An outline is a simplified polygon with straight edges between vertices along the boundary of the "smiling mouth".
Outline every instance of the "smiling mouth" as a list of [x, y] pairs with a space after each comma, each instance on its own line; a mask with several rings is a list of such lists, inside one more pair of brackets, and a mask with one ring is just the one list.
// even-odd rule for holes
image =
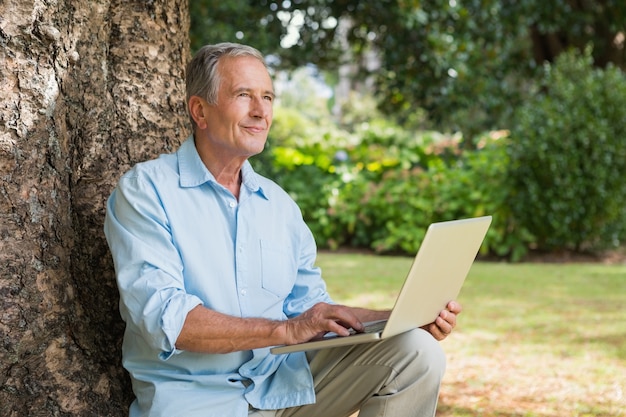
[[266, 130], [264, 127], [256, 126], [244, 126], [245, 129], [254, 133], [261, 133], [265, 131]]

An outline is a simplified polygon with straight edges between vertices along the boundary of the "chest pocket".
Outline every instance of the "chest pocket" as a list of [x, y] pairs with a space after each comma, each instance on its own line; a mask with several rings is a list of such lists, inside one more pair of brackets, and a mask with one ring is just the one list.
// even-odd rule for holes
[[278, 297], [284, 298], [290, 293], [296, 280], [297, 270], [296, 262], [293, 256], [293, 251], [286, 245], [276, 242], [261, 240], [261, 262], [262, 266], [261, 277], [261, 282], [262, 288]]

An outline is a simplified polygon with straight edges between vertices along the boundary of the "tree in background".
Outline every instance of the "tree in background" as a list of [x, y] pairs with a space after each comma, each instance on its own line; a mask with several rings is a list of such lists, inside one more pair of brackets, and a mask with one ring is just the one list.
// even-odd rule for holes
[[0, 144], [0, 314], [0, 416], [126, 416], [132, 393], [120, 362], [123, 325], [118, 312], [118, 296], [111, 260], [102, 230], [105, 201], [120, 175], [136, 162], [175, 148], [186, 135], [183, 70], [189, 54], [187, 1], [179, 0], [155, 0], [148, 2], [73, 1], [33, 2], [6, 0], [0, 3], [0, 88], [2, 92]]
[[619, 0], [563, 0], [547, 2], [542, 0], [527, 0], [521, 1], [509, 0], [504, 2], [504, 16], [511, 23], [517, 21], [529, 28], [533, 59], [538, 64], [545, 62], [554, 62], [559, 55], [573, 47], [582, 53], [588, 46], [593, 45], [591, 53], [593, 65], [604, 68], [610, 63], [626, 71], [626, 47], [625, 43], [626, 27], [626, 3]]
[[[344, 64], [359, 64], [359, 73], [353, 77], [358, 81], [372, 76], [381, 109], [405, 125], [411, 123], [418, 108], [426, 109], [433, 127], [443, 130], [461, 130], [468, 139], [485, 130], [504, 127], [510, 123], [514, 109], [534, 91], [537, 72], [544, 61], [550, 61], [569, 48], [583, 49], [592, 44], [594, 64], [603, 68], [609, 61], [621, 69], [626, 68], [625, 42], [626, 26], [626, 2], [619, 0], [588, 1], [568, 0], [486, 0], [380, 1], [342, 0], [230, 1], [201, 0], [192, 2], [192, 46], [226, 40], [248, 43], [279, 58], [280, 66], [293, 67], [312, 62], [323, 69], [335, 72]], [[371, 52], [376, 56], [376, 65], [372, 66]]]

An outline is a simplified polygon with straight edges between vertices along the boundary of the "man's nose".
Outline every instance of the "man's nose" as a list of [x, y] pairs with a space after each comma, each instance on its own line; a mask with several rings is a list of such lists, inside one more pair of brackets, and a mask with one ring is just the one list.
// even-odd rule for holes
[[254, 98], [251, 103], [250, 114], [253, 117], [259, 118], [263, 118], [267, 117], [271, 108], [271, 104], [266, 101], [262, 98]]

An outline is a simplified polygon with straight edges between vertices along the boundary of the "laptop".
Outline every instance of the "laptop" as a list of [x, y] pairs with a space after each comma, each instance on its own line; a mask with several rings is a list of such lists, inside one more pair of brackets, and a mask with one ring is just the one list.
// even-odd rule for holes
[[388, 338], [433, 322], [449, 302], [457, 298], [466, 277], [475, 259], [492, 220], [491, 215], [473, 218], [434, 223], [429, 226], [388, 319], [384, 321], [365, 323], [365, 332], [342, 336], [329, 332], [322, 338], [298, 344], [272, 347], [271, 353], [280, 354], [370, 342]]

